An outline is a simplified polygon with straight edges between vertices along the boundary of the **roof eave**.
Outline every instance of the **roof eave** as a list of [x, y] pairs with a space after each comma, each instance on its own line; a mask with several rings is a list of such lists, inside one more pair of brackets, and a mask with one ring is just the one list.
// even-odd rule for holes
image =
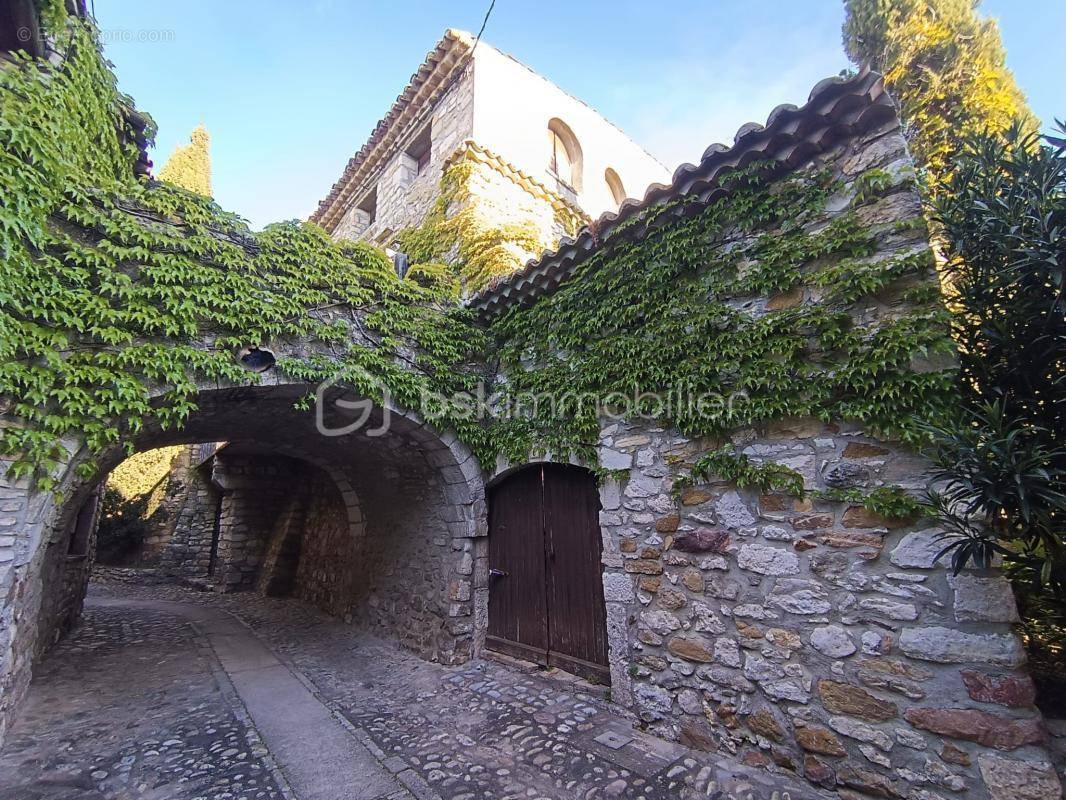
[[473, 47], [473, 40], [469, 33], [457, 29], [449, 28], [415, 73], [388, 112], [377, 124], [362, 147], [348, 162], [342, 174], [309, 218], [332, 233], [356, 198], [356, 193], [383, 160], [398, 137], [402, 135], [406, 123], [411, 121], [428, 98], [431, 106], [438, 94], [450, 86], [452, 77], [465, 67]]
[[[715, 143], [706, 149], [698, 165], [683, 164], [675, 171], [670, 185], [654, 184], [647, 189], [643, 200], [625, 200], [617, 213], [608, 212], [579, 232], [575, 238], [563, 238], [556, 250], [546, 252], [515, 273], [498, 279], [466, 302], [482, 321], [489, 321], [517, 303], [524, 304], [555, 290], [576, 268], [618, 226], [656, 204], [679, 196], [694, 195], [704, 204], [715, 201], [725, 194], [717, 179], [724, 172], [739, 168], [757, 160], [777, 161], [783, 172], [792, 171], [845, 137], [868, 131], [897, 119], [895, 106], [885, 91], [880, 75], [865, 69], [851, 78], [828, 78], [815, 85], [805, 106], [780, 105], [771, 112], [764, 126], [750, 122], [739, 129], [731, 146]], [[626, 236], [643, 236], [642, 226], [633, 226]]]

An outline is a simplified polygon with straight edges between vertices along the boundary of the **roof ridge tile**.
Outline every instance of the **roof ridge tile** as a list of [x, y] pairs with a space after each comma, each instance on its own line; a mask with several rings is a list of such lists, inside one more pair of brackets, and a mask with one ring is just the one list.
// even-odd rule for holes
[[747, 123], [740, 127], [731, 146], [715, 142], [706, 148], [698, 165], [683, 163], [674, 171], [670, 185], [653, 184], [648, 187], [642, 200], [626, 199], [616, 212], [606, 212], [581, 230], [573, 240], [561, 240], [554, 250], [546, 251], [510, 275], [502, 276], [468, 299], [467, 304], [484, 320], [494, 317], [515, 302], [528, 302], [569, 277], [577, 263], [613, 229], [661, 200], [688, 194], [701, 185], [700, 201], [707, 202], [714, 197], [717, 179], [725, 171], [742, 167], [760, 157], [774, 159], [786, 170], [791, 170], [844, 135], [859, 133], [896, 118], [895, 106], [885, 91], [880, 74], [865, 68], [852, 76], [826, 78], [816, 84], [803, 107], [779, 104], [769, 114], [765, 125]]

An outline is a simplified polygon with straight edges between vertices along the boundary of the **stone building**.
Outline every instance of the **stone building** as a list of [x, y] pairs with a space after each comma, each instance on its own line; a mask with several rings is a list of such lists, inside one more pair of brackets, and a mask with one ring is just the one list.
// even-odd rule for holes
[[[578, 225], [618, 207], [626, 197], [641, 197], [649, 184], [670, 180], [666, 169], [596, 111], [504, 53], [462, 31], [449, 29], [339, 178], [311, 218], [337, 238], [357, 239], [389, 247], [398, 233], [423, 223], [441, 192], [441, 181], [448, 166], [467, 160], [473, 165], [468, 195], [455, 205], [472, 205], [487, 227], [527, 222], [534, 226], [539, 247], [535, 252], [517, 248], [518, 263], [555, 244], [564, 235], [575, 233]], [[447, 208], [449, 217], [459, 209]]]
[[[143, 428], [132, 442], [140, 449], [185, 443], [229, 442], [221, 451], [189, 462], [188, 493], [160, 562], [178, 574], [226, 587], [293, 595], [398, 642], [425, 658], [456, 664], [495, 649], [609, 681], [613, 700], [656, 734], [776, 772], [795, 774], [844, 798], [1051, 800], [1061, 793], [1019, 638], [1010, 628], [1017, 615], [1009, 585], [994, 571], [967, 570], [955, 577], [935, 562], [938, 530], [928, 518], [883, 518], [830, 488], [922, 487], [928, 465], [908, 447], [845, 419], [782, 418], [728, 432], [728, 440], [755, 463], [776, 463], [796, 472], [813, 497], [754, 491], [715, 478], [682, 484], [695, 460], [718, 445], [652, 419], [600, 420], [595, 463], [561, 463], [549, 456], [482, 464], [452, 430], [439, 430], [415, 410], [379, 404], [369, 425], [346, 436], [320, 436], [313, 416], [293, 402], [315, 388], [279, 370], [254, 387], [203, 383], [184, 428]], [[798, 174], [828, 176], [835, 190], [806, 226], [818, 230], [848, 212], [873, 239], [858, 267], [929, 251], [911, 164], [893, 105], [876, 74], [820, 82], [804, 106], [775, 108], [764, 125], [745, 125], [731, 145], [710, 146], [698, 164], [679, 167], [669, 186], [658, 186], [467, 301], [484, 325], [514, 305], [547, 302], [612, 237], [654, 237], [731, 193], [723, 175], [758, 160], [770, 165], [775, 182]], [[28, 682], [33, 658], [75, 619], [85, 586], [95, 484], [77, 469], [92, 457], [79, 442], [69, 442], [70, 459], [55, 468], [58, 492], [38, 492], [26, 479], [0, 478], [0, 725], [10, 717]], [[401, 147], [417, 137], [440, 103], [414, 103], [402, 100], [316, 216], [337, 236], [364, 234], [381, 243], [418, 215], [386, 210], [382, 179], [417, 157]], [[466, 113], [476, 135], [479, 49], [451, 33], [407, 91], [435, 97], [465, 85], [474, 100]], [[850, 323], [868, 333], [929, 299], [896, 281], [847, 305]], [[802, 280], [792, 289], [731, 298], [738, 310], [756, 320], [823, 300], [826, 287]], [[317, 311], [367, 348], [376, 346], [359, 325], [361, 309], [332, 307]], [[330, 358], [323, 342], [295, 339], [270, 342], [279, 359]], [[576, 203], [593, 175], [592, 136], [582, 140], [583, 180], [566, 203]], [[340, 390], [322, 395], [331, 426], [340, 427], [351, 415], [335, 403]], [[106, 470], [123, 458], [121, 443], [99, 458]], [[578, 115], [559, 116], [578, 139], [585, 135]], [[505, 141], [487, 137], [468, 148], [483, 153]], [[550, 621], [551, 628], [510, 625], [515, 618]], [[514, 152], [514, 180], [533, 180]], [[358, 207], [377, 186], [381, 208]], [[879, 174], [877, 193], [862, 188], [872, 170]], [[556, 198], [567, 188], [536, 181]], [[643, 215], [667, 208], [653, 227]], [[745, 246], [744, 234], [721, 248]]]

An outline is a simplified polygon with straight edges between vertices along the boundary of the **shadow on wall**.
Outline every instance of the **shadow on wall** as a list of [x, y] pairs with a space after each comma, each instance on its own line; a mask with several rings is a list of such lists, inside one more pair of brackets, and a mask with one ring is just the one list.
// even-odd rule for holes
[[[478, 627], [474, 619], [473, 563], [479, 558], [476, 515], [485, 513], [480, 475], [470, 484], [454, 456], [459, 444], [446, 444], [431, 430], [394, 413], [388, 435], [372, 438], [357, 431], [341, 437], [324, 437], [315, 430], [314, 415], [295, 410], [293, 400], [308, 390], [305, 386], [205, 391], [198, 409], [181, 432], [148, 431], [139, 442], [144, 449], [177, 444], [176, 439], [228, 443], [201, 462], [196, 445], [180, 446], [158, 505], [166, 510], [137, 521], [150, 524], [135, 537], [132, 546], [111, 548], [107, 560], [153, 567], [158, 572], [220, 591], [251, 591], [303, 599], [345, 620], [365, 625], [430, 659], [459, 664], [475, 653]], [[76, 619], [84, 596], [93, 549], [91, 540], [77, 562], [68, 554], [73, 530], [84, 531], [86, 516], [77, 513], [98, 490], [91, 484], [80, 484], [54, 513], [55, 524], [41, 532], [50, 544], [38, 553], [39, 572], [31, 568], [25, 589], [35, 610], [36, 629], [19, 631], [37, 654], [43, 651]], [[109, 468], [122, 456], [117, 452], [101, 466]]]

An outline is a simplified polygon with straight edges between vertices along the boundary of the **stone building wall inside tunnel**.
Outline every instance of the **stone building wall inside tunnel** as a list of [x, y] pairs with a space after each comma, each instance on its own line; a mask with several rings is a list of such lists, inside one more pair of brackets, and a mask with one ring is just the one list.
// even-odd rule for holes
[[81, 503], [78, 509], [50, 541], [44, 554], [41, 577], [42, 585], [41, 616], [49, 620], [46, 636], [40, 637], [36, 644], [36, 656], [40, 655], [76, 624], [81, 612], [93, 562], [95, 530], [101, 513], [100, 491], [88, 495]]
[[168, 495], [164, 502], [170, 519], [168, 528], [164, 534], [156, 537], [146, 552], [165, 575], [206, 580], [211, 572], [215, 538], [219, 522], [221, 491], [212, 479], [213, 463], [202, 465], [195, 462], [194, 453], [198, 448], [191, 446], [177, 460], [177, 469], [172, 474], [173, 490], [168, 489]]
[[[396, 431], [383, 438], [359, 436], [334, 442], [325, 439], [278, 443], [275, 452], [263, 441], [230, 444], [217, 453], [210, 467], [196, 470], [170, 544], [162, 552], [161, 561], [174, 576], [205, 576], [218, 591], [255, 591], [274, 596], [291, 596], [310, 602], [328, 613], [369, 628], [428, 659], [453, 663], [465, 660], [477, 649], [478, 633], [474, 611], [475, 569], [480, 553], [476, 515], [485, 511], [474, 507], [478, 489], [472, 492], [450, 449], [427, 430], [393, 415]], [[212, 522], [217, 513], [217, 551], [210, 576], [206, 570]]]
[[356, 478], [366, 522], [365, 557], [352, 608], [353, 615], [363, 625], [397, 639], [402, 645], [426, 658], [452, 663], [469, 657], [472, 648], [462, 638], [472, 633], [471, 585], [459, 583], [462, 574], [471, 575], [473, 562], [472, 543], [466, 539], [453, 539], [442, 513], [446, 502], [440, 480], [425, 462], [399, 460], [379, 471], [364, 471]]
[[293, 595], [347, 621], [351, 621], [351, 608], [355, 595], [355, 587], [363, 555], [364, 535], [361, 521], [353, 523], [344, 504], [343, 497], [328, 475], [319, 471], [308, 481], [301, 499], [303, 504], [299, 542], [299, 555], [293, 582]]
[[220, 486], [221, 492], [215, 560], [211, 574], [212, 580], [221, 591], [232, 591], [254, 588], [270, 578], [261, 573], [268, 554], [272, 554], [271, 567], [278, 570], [286, 566], [280, 558], [280, 545], [272, 550], [274, 539], [285, 536], [292, 511], [291, 503], [302, 498], [307, 472], [315, 469], [297, 460], [271, 454], [240, 455], [223, 452], [216, 456], [212, 478]]

